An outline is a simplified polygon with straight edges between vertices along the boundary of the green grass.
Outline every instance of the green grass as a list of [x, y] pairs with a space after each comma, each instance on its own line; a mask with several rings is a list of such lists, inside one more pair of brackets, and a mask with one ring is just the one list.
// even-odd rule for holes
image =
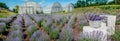
[[120, 30], [117, 30], [114, 35], [110, 36], [112, 37], [112, 40], [116, 41], [120, 41]]
[[75, 8], [74, 11], [70, 12], [62, 12], [60, 13], [67, 14], [80, 14], [91, 13], [95, 13], [102, 14], [100, 13], [113, 14], [114, 15], [119, 13], [120, 11], [120, 5], [102, 5], [100, 6], [93, 6], [85, 7]]
[[16, 15], [16, 13], [8, 11], [9, 10], [0, 10], [0, 18], [4, 18], [8, 17], [12, 15]]

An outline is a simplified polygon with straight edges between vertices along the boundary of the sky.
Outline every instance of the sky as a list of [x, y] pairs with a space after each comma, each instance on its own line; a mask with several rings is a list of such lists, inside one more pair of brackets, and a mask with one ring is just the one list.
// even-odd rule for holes
[[[76, 4], [75, 3], [78, 1], [76, 0], [30, 0], [28, 1], [33, 1], [37, 3], [41, 6], [43, 7], [54, 3], [54, 2], [58, 2], [62, 4], [62, 6], [66, 5], [70, 3]], [[6, 5], [10, 8], [8, 9], [12, 9], [17, 5], [22, 6], [20, 5], [25, 4], [23, 3], [29, 0], [0, 0], [0, 2], [2, 2], [6, 3]], [[108, 0], [110, 1], [112, 0]]]
[[[70, 3], [71, 3], [75, 4], [74, 3], [78, 1], [76, 0], [29, 0], [30, 1], [32, 1], [37, 3], [41, 6], [44, 6], [52, 4], [55, 2], [58, 2], [62, 4], [62, 5], [66, 5]], [[27, 0], [0, 0], [0, 2], [2, 2], [6, 3], [6, 5], [10, 8], [8, 9], [12, 9], [17, 5], [21, 6], [23, 4], [27, 1], [29, 1]]]

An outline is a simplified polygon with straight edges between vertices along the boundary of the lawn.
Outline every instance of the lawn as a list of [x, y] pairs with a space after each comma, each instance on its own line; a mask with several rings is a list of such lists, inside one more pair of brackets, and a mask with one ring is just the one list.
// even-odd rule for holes
[[4, 18], [14, 15], [16, 15], [16, 13], [8, 11], [9, 10], [0, 10], [0, 18]]
[[78, 13], [76, 14], [80, 13], [78, 14], [90, 12], [99, 13], [104, 13], [111, 14], [115, 14], [119, 13], [120, 9], [120, 7], [119, 9], [120, 5], [103, 5], [101, 6], [95, 6], [87, 7], [75, 8], [75, 10], [71, 13]]

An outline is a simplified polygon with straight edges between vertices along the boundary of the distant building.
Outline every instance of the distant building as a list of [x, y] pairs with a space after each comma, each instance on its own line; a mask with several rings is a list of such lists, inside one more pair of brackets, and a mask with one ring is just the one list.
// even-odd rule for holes
[[72, 3], [71, 3], [67, 5], [64, 9], [66, 12], [72, 12], [74, 9], [74, 7]]
[[63, 10], [63, 9], [60, 3], [58, 2], [56, 2], [51, 5], [46, 6], [43, 11], [45, 13], [50, 13], [48, 14], [53, 13], [62, 12]]
[[40, 5], [34, 2], [30, 1], [26, 1], [23, 5], [19, 7], [19, 14], [39, 14], [43, 12], [43, 10], [40, 6]]
[[52, 6], [52, 8], [50, 9], [52, 9], [51, 13], [62, 12], [63, 10], [63, 9], [60, 3], [59, 2], [55, 2]]
[[43, 10], [44, 14], [51, 14], [51, 11], [52, 5], [48, 5], [44, 7]]

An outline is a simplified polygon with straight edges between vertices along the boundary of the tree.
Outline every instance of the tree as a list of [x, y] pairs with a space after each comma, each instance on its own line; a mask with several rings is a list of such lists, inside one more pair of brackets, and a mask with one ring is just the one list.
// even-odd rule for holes
[[0, 8], [2, 8], [9, 9], [5, 3], [1, 2], [0, 3]]
[[115, 1], [111, 1], [107, 3], [109, 4], [107, 5], [111, 5], [115, 4]]
[[17, 4], [13, 9], [13, 12], [18, 13], [19, 7]]
[[74, 7], [75, 5], [75, 8], [79, 7], [83, 7], [87, 6], [87, 3], [85, 1], [79, 0], [75, 3]]
[[77, 8], [77, 7], [81, 7], [90, 6], [102, 5], [106, 5], [108, 1], [109, 0], [78, 0], [75, 4], [74, 6]]
[[120, 0], [114, 0], [114, 1], [116, 5], [120, 5]]
[[108, 0], [95, 0], [98, 5], [106, 5], [106, 4]]

